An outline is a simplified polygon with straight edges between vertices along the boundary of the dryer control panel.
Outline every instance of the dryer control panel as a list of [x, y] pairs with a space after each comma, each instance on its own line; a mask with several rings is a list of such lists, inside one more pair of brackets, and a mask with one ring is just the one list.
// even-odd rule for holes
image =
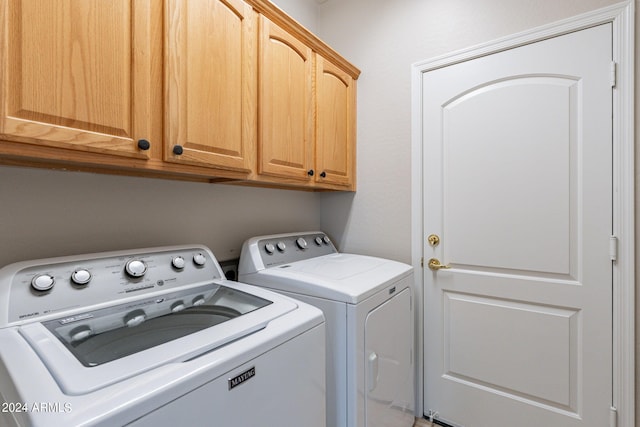
[[[336, 253], [338, 252], [331, 240], [325, 233], [319, 232], [309, 232], [307, 233], [290, 233], [256, 237], [245, 242], [244, 246], [250, 248], [251, 255], [259, 258], [262, 262], [264, 268], [270, 268], [298, 261]], [[247, 256], [249, 252], [243, 249], [240, 264], [243, 265], [243, 258]]]
[[12, 264], [0, 270], [0, 301], [8, 301], [7, 307], [0, 307], [0, 328], [14, 323], [23, 323], [53, 317], [76, 309], [109, 305], [167, 292], [187, 286], [223, 278], [222, 271], [210, 250], [203, 246], [178, 246], [138, 250], [113, 252], [30, 261]]

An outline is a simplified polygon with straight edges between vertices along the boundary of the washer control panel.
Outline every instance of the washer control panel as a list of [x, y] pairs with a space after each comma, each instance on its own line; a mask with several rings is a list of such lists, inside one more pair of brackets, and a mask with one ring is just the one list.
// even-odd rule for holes
[[[223, 278], [222, 271], [210, 250], [203, 246], [180, 246], [134, 251], [126, 251], [46, 259], [12, 264], [0, 270], [0, 301], [8, 299], [8, 315], [0, 320], [0, 327], [6, 326], [5, 323], [24, 322], [53, 316], [66, 311], [134, 299], [139, 296], [172, 290], [189, 285]], [[129, 321], [133, 324], [141, 321], [141, 317], [134, 317]], [[178, 311], [182, 308], [178, 304], [174, 309]]]
[[258, 241], [258, 246], [263, 263], [266, 268], [277, 266], [293, 262], [317, 257], [338, 252], [328, 236], [323, 233], [308, 233], [306, 234], [287, 234], [264, 237]]

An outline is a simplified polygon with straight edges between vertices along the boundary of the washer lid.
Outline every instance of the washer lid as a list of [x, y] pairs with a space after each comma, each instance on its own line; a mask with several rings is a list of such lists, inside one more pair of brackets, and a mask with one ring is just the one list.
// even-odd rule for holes
[[[190, 360], [233, 341], [241, 339], [266, 327], [270, 321], [296, 309], [296, 303], [277, 295], [268, 293], [268, 299], [235, 289], [232, 282], [222, 281], [227, 287], [215, 282], [182, 291], [170, 293], [89, 312], [80, 312], [42, 323], [35, 322], [16, 328], [38, 354], [64, 393], [71, 395], [85, 394], [163, 365]], [[189, 307], [179, 307], [182, 302]]]
[[295, 262], [265, 269], [253, 274], [244, 275], [240, 271], [240, 280], [273, 289], [323, 298], [355, 304], [369, 297], [393, 282], [411, 273], [413, 268], [406, 264], [386, 259], [354, 254], [337, 253]]

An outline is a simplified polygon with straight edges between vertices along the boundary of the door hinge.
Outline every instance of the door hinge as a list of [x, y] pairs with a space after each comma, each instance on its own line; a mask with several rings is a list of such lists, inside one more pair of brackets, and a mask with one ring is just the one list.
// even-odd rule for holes
[[617, 66], [616, 62], [612, 61], [610, 67], [610, 79], [611, 87], [614, 88], [616, 87], [617, 79]]
[[611, 261], [617, 261], [618, 251], [618, 240], [617, 236], [612, 235], [611, 237], [610, 235], [610, 242], [609, 253]]
[[610, 407], [610, 416], [609, 427], [617, 427], [617, 410], [614, 406]]
[[424, 265], [424, 257], [421, 257], [421, 266], [423, 269]]

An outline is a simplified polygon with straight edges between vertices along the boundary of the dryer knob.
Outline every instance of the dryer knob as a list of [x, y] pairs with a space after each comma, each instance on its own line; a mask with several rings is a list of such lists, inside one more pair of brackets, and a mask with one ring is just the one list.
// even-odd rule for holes
[[321, 246], [323, 242], [322, 238], [318, 236], [316, 237], [315, 237], [314, 241], [317, 246]]
[[71, 280], [74, 284], [79, 285], [85, 285], [89, 283], [92, 277], [91, 273], [86, 269], [79, 269], [74, 271], [71, 275]]
[[147, 270], [147, 265], [141, 260], [134, 259], [127, 262], [125, 266], [125, 270], [128, 275], [132, 277], [137, 278], [144, 276]]
[[297, 239], [296, 240], [296, 244], [300, 249], [305, 250], [307, 247], [307, 243], [305, 239], [301, 237]]
[[272, 255], [275, 251], [275, 247], [272, 243], [268, 243], [266, 244], [265, 244], [264, 248], [267, 253], [267, 254]]
[[185, 266], [185, 261], [183, 257], [181, 256], [177, 256], [172, 259], [172, 266], [177, 269], [180, 270], [184, 268]]
[[195, 264], [198, 266], [204, 266], [206, 262], [206, 258], [204, 254], [200, 253], [199, 253], [195, 255], [194, 254], [193, 260], [194, 264]]
[[279, 241], [276, 245], [278, 251], [283, 252], [285, 251], [286, 247], [285, 243], [281, 241]]
[[328, 245], [329, 243], [330, 245], [331, 241], [328, 236], [325, 235], [323, 238], [323, 242]]
[[32, 288], [38, 291], [44, 292], [50, 290], [54, 286], [55, 282], [54, 277], [48, 274], [41, 274], [35, 276], [32, 280], [31, 284]]

